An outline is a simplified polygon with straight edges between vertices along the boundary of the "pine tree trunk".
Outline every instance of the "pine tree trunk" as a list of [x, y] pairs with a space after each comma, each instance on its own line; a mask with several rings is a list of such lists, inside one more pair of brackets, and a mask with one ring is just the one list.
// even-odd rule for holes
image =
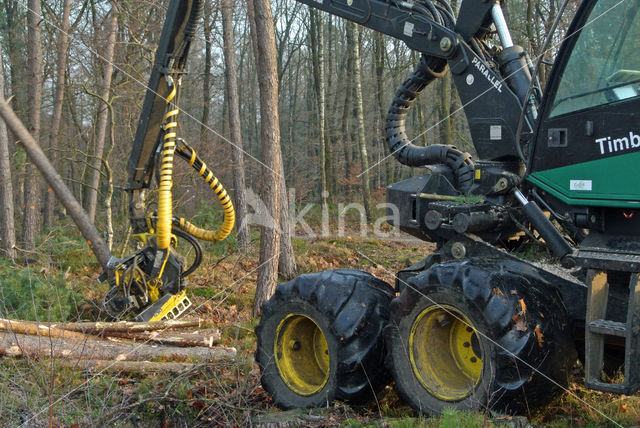
[[[41, 37], [41, 5], [39, 0], [29, 0], [28, 23], [28, 39], [29, 73], [30, 80], [29, 89], [29, 132], [39, 145], [40, 139], [40, 129], [41, 123], [40, 116], [42, 104], [43, 60]], [[25, 169], [23, 230], [22, 239], [25, 249], [30, 250], [35, 246], [35, 240], [39, 227], [39, 177], [36, 169], [28, 160]]]
[[[253, 9], [255, 20], [253, 27], [257, 42], [257, 50], [255, 54], [257, 61], [257, 70], [260, 93], [262, 159], [264, 163], [262, 170], [262, 197], [266, 210], [266, 214], [276, 222], [280, 219], [281, 162], [280, 147], [279, 113], [278, 104], [277, 56], [275, 38], [275, 32], [270, 0], [248, 0], [248, 6], [249, 10]], [[260, 316], [262, 304], [271, 297], [275, 290], [277, 279], [278, 262], [280, 251], [280, 231], [278, 227], [268, 227], [264, 226], [262, 232], [260, 246], [259, 264], [256, 293], [253, 308], [253, 316]]]
[[94, 223], [97, 209], [97, 202], [98, 190], [100, 182], [100, 173], [105, 144], [109, 114], [109, 109], [107, 103], [109, 102], [113, 67], [113, 61], [116, 41], [117, 19], [118, 10], [114, 1], [110, 10], [106, 30], [108, 39], [104, 57], [103, 91], [101, 97], [103, 101], [98, 103], [99, 112], [95, 144], [89, 177], [89, 181], [86, 204], [89, 217]]
[[239, 251], [247, 252], [250, 242], [250, 231], [247, 219], [247, 210], [244, 157], [239, 105], [239, 98], [235, 57], [232, 16], [233, 12], [233, 0], [223, 0], [221, 5], [222, 11], [225, 65], [226, 69], [226, 94], [228, 99], [229, 113], [229, 127], [233, 145], [232, 152], [234, 183], [235, 190], [233, 194], [236, 213], [236, 220]]
[[[49, 138], [49, 157], [55, 168], [58, 168], [58, 141], [62, 118], [65, 84], [68, 43], [69, 21], [71, 6], [71, 0], [64, 0], [62, 18], [60, 24], [59, 38], [56, 67], [56, 80], [54, 100], [53, 106], [54, 110]], [[45, 194], [44, 209], [44, 226], [45, 230], [50, 229], [53, 224], [55, 196], [51, 188], [49, 186]]]
[[[0, 119], [0, 214], [1, 218], [0, 235], [3, 249], [7, 258], [11, 260], [15, 259], [16, 255], [15, 246], [16, 242], [14, 218], [14, 212], [13, 191], [8, 134], [5, 122]], [[0, 60], [0, 96], [5, 97], [5, 77], [4, 63]]]

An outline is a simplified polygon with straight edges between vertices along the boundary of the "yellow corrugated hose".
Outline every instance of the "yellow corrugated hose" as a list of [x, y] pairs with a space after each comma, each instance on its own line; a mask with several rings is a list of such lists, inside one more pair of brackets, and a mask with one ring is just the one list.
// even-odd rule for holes
[[[179, 109], [175, 108], [166, 113], [164, 129], [165, 130], [164, 141], [161, 153], [160, 178], [158, 192], [158, 216], [156, 228], [156, 238], [158, 248], [162, 250], [169, 250], [171, 241], [171, 232], [173, 212], [172, 201], [172, 190], [173, 182], [172, 178], [174, 154], [175, 154], [177, 133], [176, 132], [177, 124], [176, 117], [179, 113]], [[173, 84], [171, 91], [167, 98], [168, 106], [175, 97], [177, 93], [177, 85]]]
[[178, 228], [190, 234], [198, 239], [209, 241], [220, 241], [225, 239], [231, 232], [234, 226], [235, 220], [235, 211], [230, 197], [220, 182], [213, 173], [201, 159], [197, 155], [194, 149], [184, 143], [184, 147], [179, 148], [178, 153], [184, 158], [188, 160], [189, 165], [198, 171], [199, 175], [203, 177], [209, 186], [217, 196], [222, 206], [224, 215], [223, 222], [218, 231], [213, 231], [200, 228], [194, 225], [183, 218], [178, 219], [175, 224]]
[[[230, 197], [218, 179], [202, 160], [198, 157], [194, 149], [182, 142], [184, 146], [176, 150], [177, 132], [176, 133], [177, 123], [176, 117], [179, 113], [179, 109], [175, 108], [165, 114], [164, 141], [161, 153], [160, 176], [158, 194], [158, 217], [156, 229], [157, 247], [162, 250], [168, 250], [171, 242], [171, 228], [173, 219], [172, 192], [173, 183], [172, 179], [174, 155], [178, 152], [202, 176], [218, 198], [222, 206], [224, 215], [223, 222], [219, 230], [213, 231], [200, 228], [182, 218], [173, 222], [177, 227], [198, 239], [209, 241], [220, 241], [224, 239], [232, 232], [235, 221], [235, 211]], [[176, 96], [178, 86], [174, 84], [167, 98], [168, 106]]]

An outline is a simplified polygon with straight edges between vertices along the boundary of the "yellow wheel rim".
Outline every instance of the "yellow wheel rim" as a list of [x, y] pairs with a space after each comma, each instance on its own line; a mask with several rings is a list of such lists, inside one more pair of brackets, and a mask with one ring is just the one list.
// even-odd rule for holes
[[427, 389], [431, 394], [442, 400], [451, 401], [461, 400], [471, 394], [480, 381], [482, 370], [482, 354], [476, 331], [470, 321], [463, 314], [453, 307], [444, 305], [430, 307], [421, 312], [413, 324], [409, 340], [409, 349], [411, 362], [414, 373], [423, 387]]
[[324, 335], [321, 329], [312, 319], [300, 314], [291, 314], [281, 321], [276, 331], [275, 350], [276, 363], [281, 377], [287, 386], [296, 393], [307, 396], [319, 392], [325, 385], [329, 377], [329, 363], [328, 346]]

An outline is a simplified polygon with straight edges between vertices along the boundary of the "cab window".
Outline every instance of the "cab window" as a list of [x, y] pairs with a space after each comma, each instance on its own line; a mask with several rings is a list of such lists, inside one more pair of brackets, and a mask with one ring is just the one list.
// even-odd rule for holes
[[594, 6], [580, 33], [560, 78], [551, 108], [549, 118], [622, 100], [640, 96], [640, 24], [638, 11], [640, 7], [640, 1], [600, 0]]

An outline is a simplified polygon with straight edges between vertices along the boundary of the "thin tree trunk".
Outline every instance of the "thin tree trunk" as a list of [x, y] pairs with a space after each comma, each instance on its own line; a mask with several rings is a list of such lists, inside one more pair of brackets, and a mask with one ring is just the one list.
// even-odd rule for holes
[[[280, 225], [281, 229], [280, 252], [278, 267], [278, 272], [280, 276], [286, 280], [291, 280], [297, 275], [297, 266], [291, 240], [292, 233], [291, 226], [291, 219], [289, 215], [289, 203], [282, 156], [280, 160], [281, 168], [281, 175], [280, 208]], [[281, 157], [281, 150], [278, 151]]]
[[[211, 13], [212, 8], [209, 1], [205, 1], [204, 5], [203, 30], [205, 45], [205, 57], [203, 81], [202, 80], [203, 90], [203, 108], [200, 131], [200, 140], [201, 144], [206, 138], [210, 111], [211, 95], [211, 85], [210, 81], [211, 77], [211, 61], [212, 56], [211, 52], [212, 48], [211, 35], [212, 30], [211, 19], [212, 18]], [[225, 50], [225, 63], [226, 61], [226, 48]], [[225, 49], [226, 47], [226, 39], [225, 41]], [[226, 6], [222, 5], [223, 9]]]
[[326, 127], [326, 111], [325, 113], [326, 101], [325, 93], [324, 48], [323, 21], [317, 10], [310, 8], [310, 35], [312, 55], [312, 62], [316, 96], [318, 111], [318, 139], [320, 143], [321, 173], [321, 199], [323, 207], [326, 206], [329, 198], [329, 190], [327, 186]]
[[368, 157], [366, 143], [366, 138], [364, 122], [363, 96], [362, 91], [360, 56], [360, 32], [359, 27], [352, 23], [346, 24], [351, 27], [351, 31], [353, 31], [353, 42], [352, 46], [354, 62], [354, 75], [356, 99], [358, 134], [358, 143], [360, 151], [362, 170], [361, 174], [363, 203], [368, 221], [372, 218], [370, 204], [370, 193], [369, 170]]
[[[376, 97], [378, 104], [378, 111], [380, 123], [380, 127], [379, 127], [382, 155], [384, 157], [388, 156], [389, 151], [388, 147], [387, 149], [385, 124], [386, 118], [386, 106], [384, 103], [384, 82], [385, 50], [384, 38], [382, 33], [376, 32], [374, 40], [375, 44], [374, 48], [375, 62], [376, 86]], [[387, 159], [384, 163], [386, 167], [386, 184], [392, 184], [393, 176], [393, 163]]]
[[105, 197], [105, 208], [106, 218], [105, 225], [107, 236], [106, 235], [108, 249], [111, 251], [113, 247], [114, 233], [113, 223], [112, 202], [114, 191], [114, 186], [113, 173], [109, 159], [115, 145], [115, 120], [113, 106], [110, 101], [108, 105], [110, 114], [109, 129], [109, 145], [103, 160], [103, 165], [105, 170], [107, 181], [107, 193]]
[[13, 111], [4, 98], [0, 98], [0, 115], [19, 140], [32, 161], [50, 185], [58, 198], [67, 210], [105, 271], [111, 254], [94, 225], [57, 172], [53, 167], [40, 147]]
[[353, 105], [352, 96], [353, 90], [352, 86], [353, 80], [350, 75], [353, 69], [353, 49], [351, 49], [351, 45], [353, 38], [353, 30], [347, 26], [347, 54], [346, 69], [347, 75], [344, 92], [344, 101], [342, 113], [341, 127], [341, 131], [345, 161], [344, 176], [347, 188], [347, 193], [351, 195], [351, 187], [350, 183], [352, 166], [351, 151], [350, 145], [352, 141], [351, 136], [351, 132], [349, 128], [349, 121]]
[[[1, 206], [0, 208], [2, 224], [0, 228], [0, 238], [2, 241], [2, 247], [8, 259], [14, 260], [16, 256], [15, 246], [16, 242], [14, 216], [13, 188], [9, 148], [9, 142], [7, 129], [4, 121], [0, 121], [0, 188]], [[4, 63], [0, 60], [0, 95], [5, 97]]]
[[[30, 82], [29, 86], [30, 96], [29, 104], [30, 108], [29, 117], [29, 132], [38, 144], [40, 140], [40, 130], [41, 122], [40, 117], [42, 101], [43, 61], [41, 35], [41, 5], [39, 0], [29, 0], [28, 23], [28, 45]], [[22, 241], [25, 249], [30, 250], [35, 246], [35, 238], [39, 228], [39, 178], [35, 167], [27, 161], [25, 169], [24, 200], [24, 209]]]
[[[58, 168], [58, 141], [61, 125], [64, 96], [68, 43], [69, 21], [71, 5], [71, 0], [64, 0], [62, 18], [60, 24], [59, 38], [56, 67], [56, 81], [54, 101], [53, 107], [54, 109], [49, 138], [49, 156], [51, 161], [55, 168]], [[51, 188], [47, 188], [45, 195], [44, 210], [44, 226], [45, 230], [50, 229], [53, 223], [55, 199], [54, 194]]]
[[234, 196], [238, 242], [238, 249], [243, 252], [248, 251], [250, 242], [250, 231], [247, 219], [247, 209], [244, 159], [239, 104], [239, 97], [235, 56], [232, 16], [233, 12], [233, 0], [222, 0], [222, 9], [225, 67], [226, 67], [226, 92], [229, 110], [229, 125], [232, 143], [233, 143], [232, 154], [234, 185], [235, 189]]
[[[277, 55], [275, 39], [275, 32], [270, 0], [248, 0], [248, 9], [253, 9], [255, 20], [254, 26], [258, 48], [256, 52], [258, 80], [260, 91], [262, 159], [264, 163], [262, 170], [263, 175], [262, 198], [268, 215], [275, 220], [280, 219], [281, 162], [280, 147], [279, 113], [278, 104]], [[258, 316], [261, 312], [262, 304], [271, 297], [275, 290], [277, 282], [277, 273], [280, 250], [280, 238], [281, 232], [275, 224], [274, 227], [263, 227], [260, 245], [259, 266], [256, 293], [253, 308], [253, 315]]]
[[[89, 183], [87, 191], [87, 212], [91, 221], [94, 222], [97, 208], [97, 199], [100, 180], [100, 172], [106, 137], [109, 114], [109, 107], [104, 103], [98, 103], [99, 112], [95, 145], [92, 159], [90, 163], [91, 167], [89, 174]], [[105, 102], [108, 102], [110, 95], [116, 37], [117, 23], [117, 4], [113, 1], [105, 31], [108, 38], [104, 58], [103, 90], [102, 97]]]

